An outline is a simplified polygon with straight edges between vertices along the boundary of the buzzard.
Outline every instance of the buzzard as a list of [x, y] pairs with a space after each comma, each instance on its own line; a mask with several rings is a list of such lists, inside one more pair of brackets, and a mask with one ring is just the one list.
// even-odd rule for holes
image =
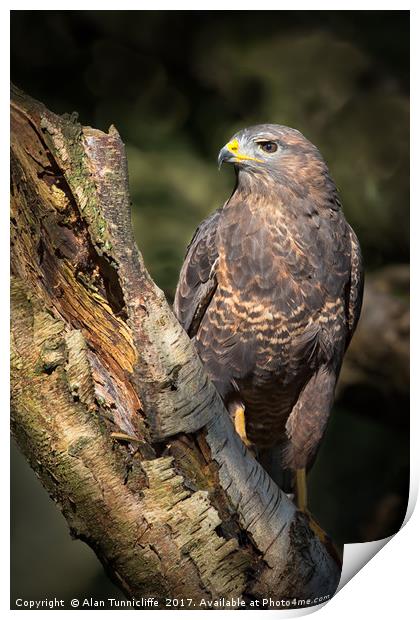
[[224, 162], [234, 163], [237, 185], [228, 201], [199, 226], [188, 248], [175, 295], [174, 312], [194, 343], [205, 367], [232, 416], [237, 431], [247, 446], [253, 446], [259, 459], [275, 478], [273, 467], [288, 472], [299, 509], [306, 510], [306, 472], [313, 463], [326, 427], [344, 354], [357, 325], [363, 295], [363, 273], [360, 247], [356, 236], [343, 214], [336, 186], [318, 149], [296, 129], [273, 124], [265, 124], [247, 128], [237, 133], [219, 153], [219, 167]]

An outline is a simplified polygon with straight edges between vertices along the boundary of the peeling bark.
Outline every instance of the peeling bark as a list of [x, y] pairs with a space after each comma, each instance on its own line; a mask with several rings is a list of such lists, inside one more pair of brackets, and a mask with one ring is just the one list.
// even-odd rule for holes
[[79, 124], [75, 115], [58, 117], [15, 88], [12, 97], [12, 431], [21, 449], [66, 518], [73, 535], [87, 541], [126, 596], [157, 596], [164, 604], [164, 597], [243, 599], [248, 604], [254, 599], [296, 597], [301, 600], [334, 594], [341, 570], [329, 549], [312, 532], [305, 517], [267, 475], [239, 439], [215, 389], [205, 373], [194, 348], [146, 270], [131, 229], [127, 168], [123, 142], [113, 126], [107, 134]]

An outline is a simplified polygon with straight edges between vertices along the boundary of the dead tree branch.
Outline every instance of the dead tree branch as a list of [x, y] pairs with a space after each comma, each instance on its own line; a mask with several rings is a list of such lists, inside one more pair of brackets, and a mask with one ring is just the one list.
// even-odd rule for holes
[[108, 134], [79, 124], [75, 115], [59, 117], [14, 88], [12, 99], [12, 431], [21, 449], [66, 518], [73, 535], [87, 541], [126, 596], [188, 597], [194, 600], [238, 597], [242, 599], [295, 597], [307, 599], [334, 593], [341, 571], [327, 548], [313, 535], [305, 519], [247, 451], [233, 429], [232, 424], [189, 339], [176, 320], [163, 295], [148, 275], [131, 230], [127, 167], [123, 142], [112, 126]]

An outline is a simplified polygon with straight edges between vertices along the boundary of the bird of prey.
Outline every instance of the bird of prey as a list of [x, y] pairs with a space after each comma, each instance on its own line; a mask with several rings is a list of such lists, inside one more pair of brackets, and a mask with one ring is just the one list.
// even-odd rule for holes
[[174, 311], [179, 321], [193, 340], [203, 364], [230, 412], [237, 431], [246, 445], [253, 447], [262, 462], [275, 464], [290, 473], [298, 507], [306, 511], [306, 473], [313, 463], [326, 427], [344, 354], [357, 325], [363, 295], [363, 273], [360, 247], [356, 236], [343, 214], [337, 189], [318, 149], [297, 130], [274, 124], [262, 124], [239, 131], [220, 151], [218, 163], [234, 163], [237, 184], [227, 203], [199, 225], [188, 248], [175, 294]]

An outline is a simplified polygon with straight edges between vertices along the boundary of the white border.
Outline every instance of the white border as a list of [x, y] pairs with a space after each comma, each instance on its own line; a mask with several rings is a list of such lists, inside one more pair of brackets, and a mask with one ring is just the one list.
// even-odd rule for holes
[[[416, 510], [410, 518], [418, 491], [419, 451], [417, 444], [418, 428], [417, 416], [412, 416], [411, 443], [411, 470], [410, 503], [405, 526], [351, 581], [351, 585], [342, 589], [332, 600], [319, 611], [319, 617], [325, 619], [353, 619], [356, 614], [381, 616], [385, 618], [398, 616], [409, 618], [418, 613], [417, 588], [420, 510]], [[9, 12], [2, 8], [1, 26], [2, 92], [2, 112], [0, 119], [2, 132], [1, 171], [3, 175], [0, 229], [0, 271], [3, 290], [3, 302], [1, 306], [0, 335], [3, 353], [0, 357], [1, 385], [1, 406], [4, 446], [0, 453], [2, 472], [8, 471], [9, 456], [8, 441], [8, 421], [7, 416], [9, 395], [8, 371], [4, 343], [8, 341], [9, 314], [8, 293], [8, 232], [9, 227], [6, 207], [9, 203], [9, 154], [6, 148], [9, 122], [8, 102], [9, 98]], [[290, 10], [410, 10], [414, 3], [376, 2], [361, 2], [356, 0], [351, 3], [323, 2], [318, 4], [297, 1], [292, 4], [243, 0], [228, 2], [218, 0], [198, 6], [195, 2], [121, 2], [117, 4], [105, 0], [89, 2], [89, 10], [124, 10], [135, 9], [158, 10], [215, 10], [226, 9], [259, 10], [279, 9]], [[418, 318], [420, 314], [418, 290], [419, 245], [418, 234], [420, 230], [419, 205], [416, 173], [420, 170], [417, 146], [420, 142], [418, 112], [418, 68], [412, 66], [412, 130], [411, 167], [412, 171], [411, 196], [413, 206], [411, 218], [412, 275], [412, 315], [418, 319], [412, 321], [412, 343], [419, 345]], [[0, 514], [3, 537], [3, 562], [1, 607], [8, 614], [20, 613], [8, 610], [9, 602], [8, 539], [9, 521], [7, 511], [3, 509]], [[411, 10], [412, 24], [411, 51], [412, 65], [420, 56], [419, 34], [417, 10]], [[412, 397], [415, 410], [419, 404], [419, 372], [418, 359], [413, 347], [412, 371]], [[312, 610], [244, 612], [249, 614], [278, 615], [283, 618], [299, 615], [305, 615]], [[8, 3], [7, 10], [34, 10], [33, 2], [16, 2]], [[60, 10], [85, 10], [87, 2], [76, 2], [60, 4]], [[56, 10], [58, 4], [51, 2], [37, 3], [36, 10]], [[8, 478], [3, 476], [2, 494], [4, 498], [8, 491]], [[203, 612], [189, 611], [189, 617], [200, 618]], [[156, 610], [151, 618], [156, 618], [168, 612]], [[212, 610], [219, 618], [228, 612]], [[143, 617], [150, 617], [147, 612], [141, 611]], [[92, 611], [95, 615], [107, 611]], [[114, 616], [125, 612], [113, 611]], [[64, 610], [62, 614], [73, 613]], [[360, 550], [352, 549], [359, 555]]]

